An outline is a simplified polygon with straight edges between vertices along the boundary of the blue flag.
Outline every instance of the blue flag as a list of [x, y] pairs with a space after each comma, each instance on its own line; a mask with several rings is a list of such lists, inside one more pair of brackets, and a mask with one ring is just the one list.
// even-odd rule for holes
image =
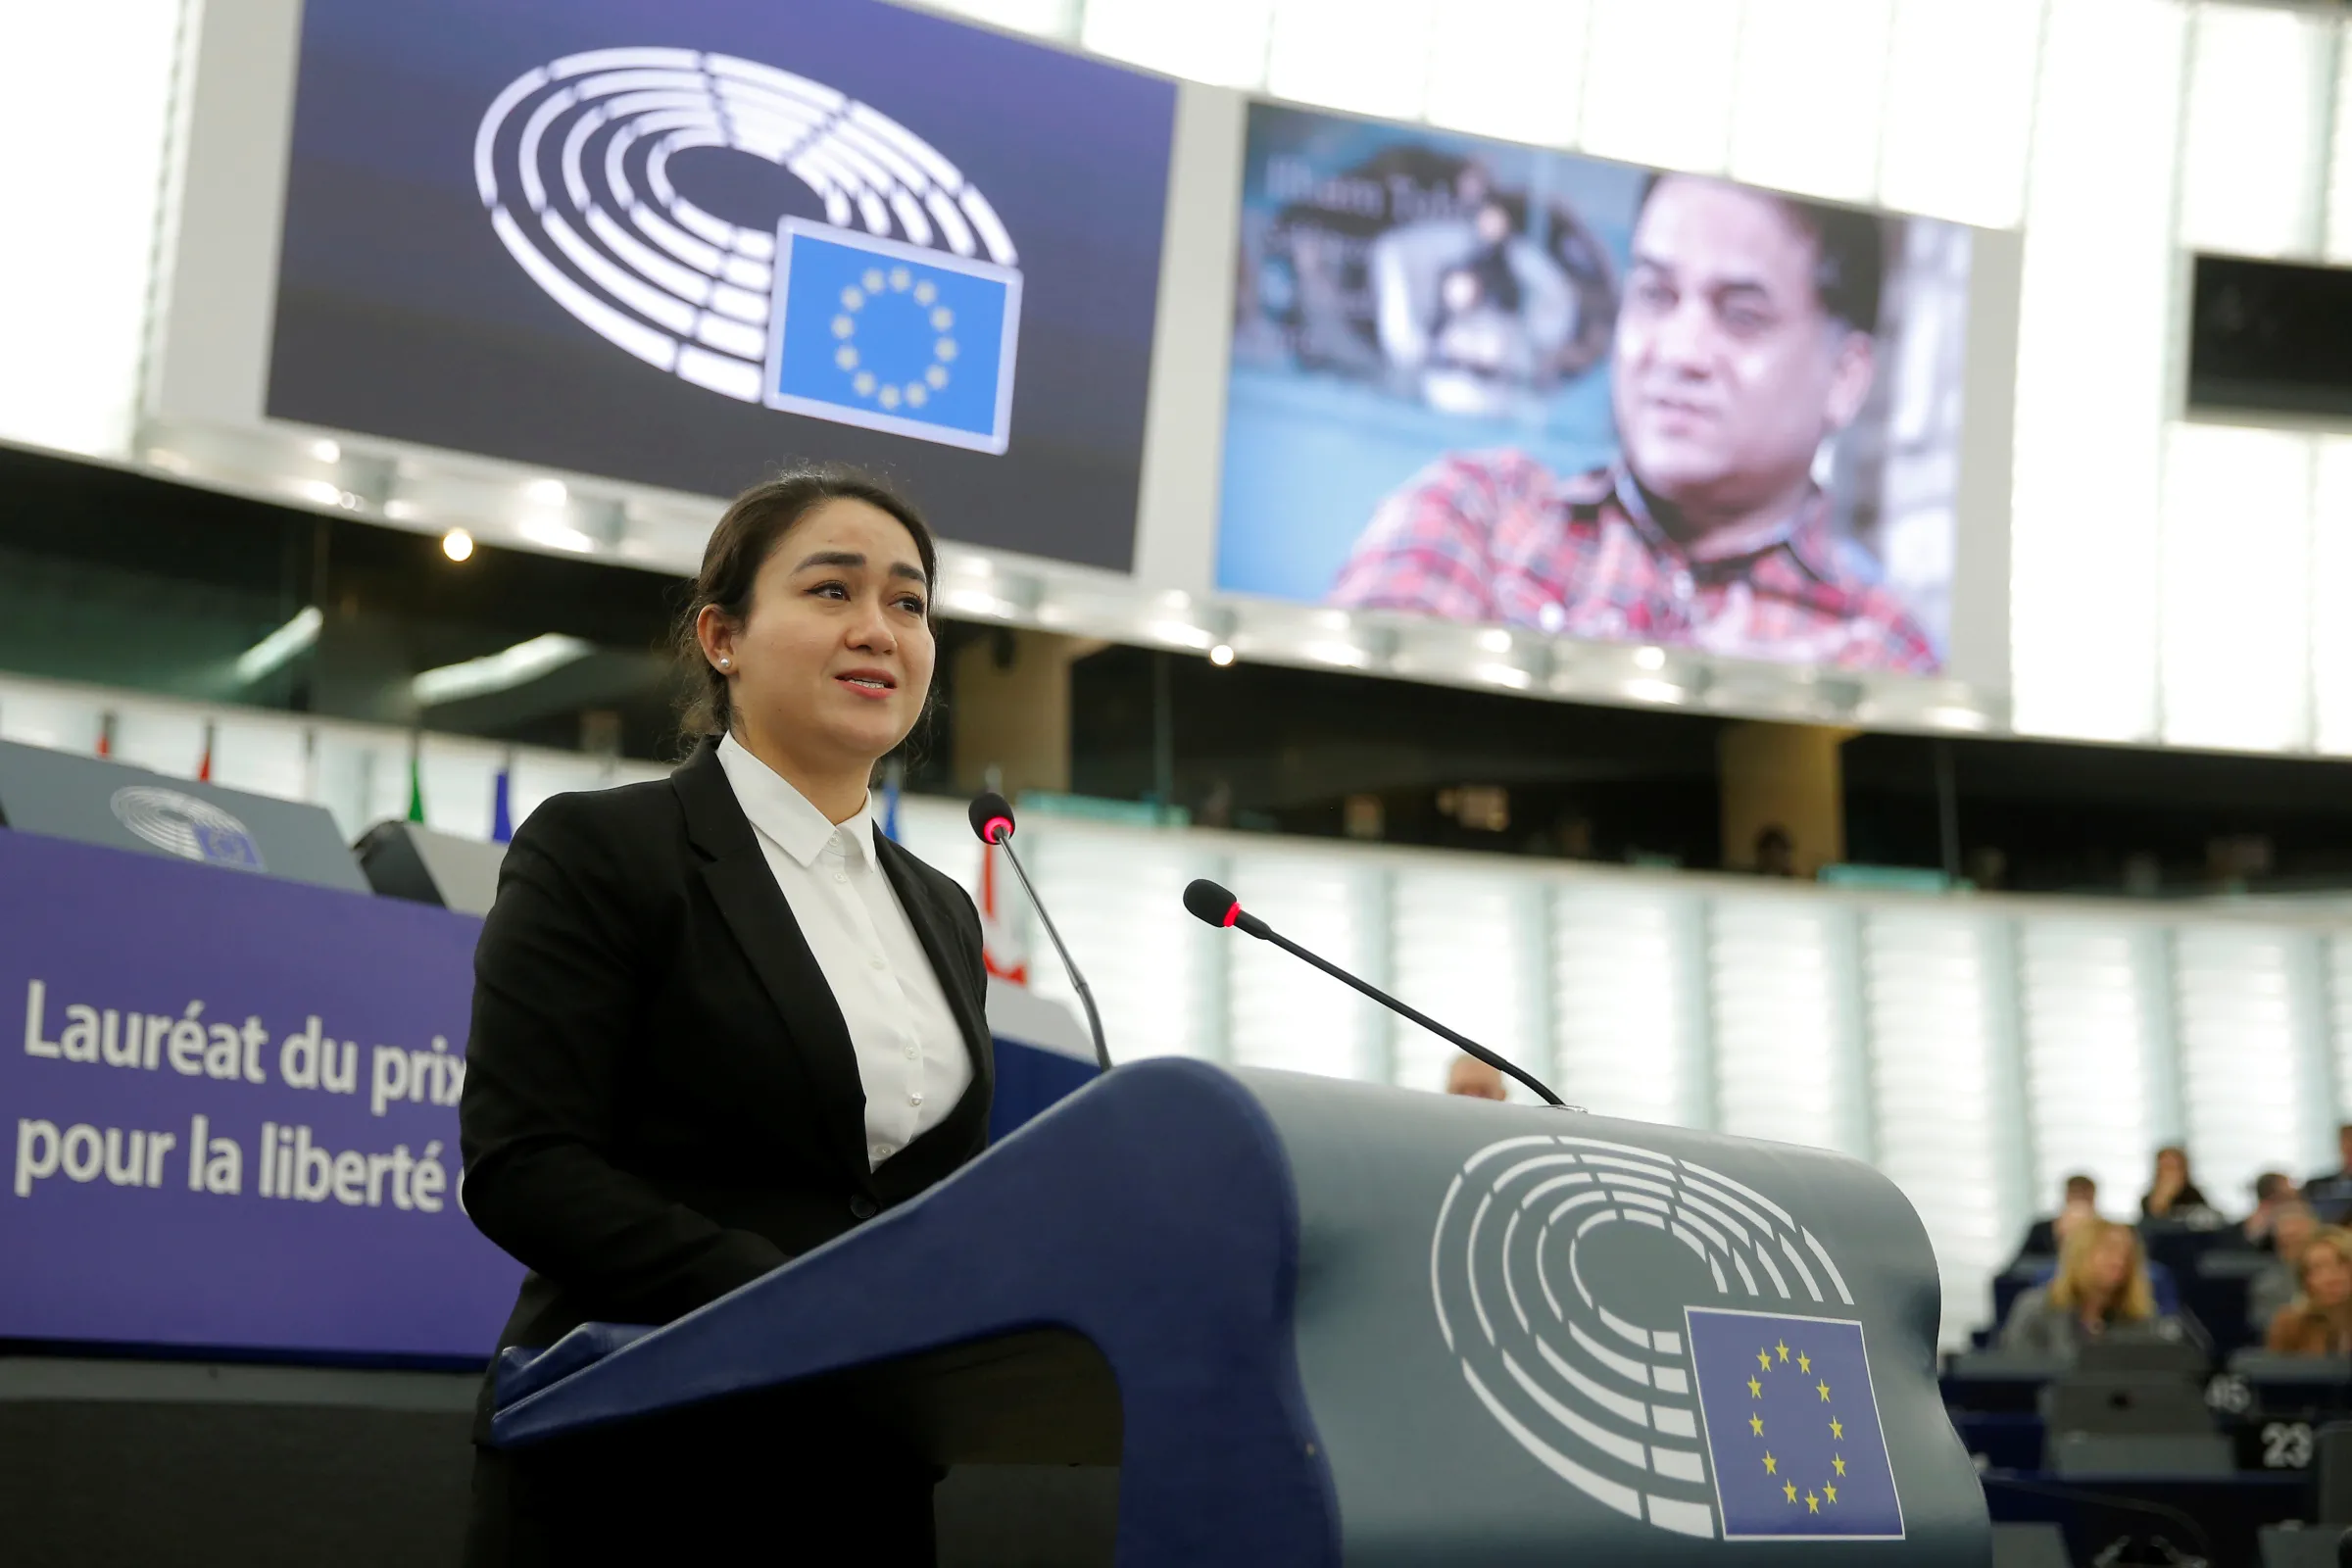
[[1000, 455], [1008, 443], [1021, 274], [1014, 270], [846, 229], [787, 218], [778, 234], [765, 401], [768, 407]]
[[513, 839], [513, 827], [511, 806], [511, 787], [512, 761], [503, 762], [495, 776], [492, 808], [491, 841], [505, 845]]
[[1862, 1326], [1850, 1321], [1690, 1307], [1685, 1313], [1725, 1539], [1891, 1539], [1905, 1534], [1891, 1465], [1869, 1375]]

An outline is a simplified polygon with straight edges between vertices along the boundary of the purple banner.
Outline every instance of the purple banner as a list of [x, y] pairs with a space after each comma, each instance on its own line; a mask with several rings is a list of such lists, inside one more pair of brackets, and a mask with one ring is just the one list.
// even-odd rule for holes
[[486, 1357], [513, 1298], [520, 1269], [477, 1234], [458, 1205], [458, 1115], [477, 920], [442, 910], [0, 830], [0, 1132], [9, 1142], [0, 1199], [0, 1338], [139, 1343], [344, 1354]]

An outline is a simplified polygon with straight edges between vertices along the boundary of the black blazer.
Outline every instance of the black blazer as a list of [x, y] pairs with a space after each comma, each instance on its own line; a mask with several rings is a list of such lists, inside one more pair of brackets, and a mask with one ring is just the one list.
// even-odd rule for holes
[[[948, 1117], [879, 1167], [868, 1170], [860, 1075], [843, 1016], [709, 741], [666, 780], [548, 799], [513, 838], [477, 951], [468, 1065], [461, 1105], [464, 1208], [484, 1235], [530, 1269], [498, 1346], [546, 1347], [582, 1321], [662, 1324], [711, 1300], [930, 1187], [983, 1150], [994, 1082], [978, 912], [958, 885], [877, 834], [875, 853], [929, 957], [972, 1058], [973, 1082]], [[486, 1379], [474, 1437], [486, 1442], [491, 1389]]]

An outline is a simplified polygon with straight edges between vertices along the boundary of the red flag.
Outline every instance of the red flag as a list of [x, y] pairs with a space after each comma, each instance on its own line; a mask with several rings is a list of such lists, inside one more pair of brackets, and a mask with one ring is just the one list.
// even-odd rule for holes
[[196, 775], [197, 781], [210, 782], [213, 776], [213, 755], [215, 736], [215, 726], [209, 719], [205, 725], [203, 750]]

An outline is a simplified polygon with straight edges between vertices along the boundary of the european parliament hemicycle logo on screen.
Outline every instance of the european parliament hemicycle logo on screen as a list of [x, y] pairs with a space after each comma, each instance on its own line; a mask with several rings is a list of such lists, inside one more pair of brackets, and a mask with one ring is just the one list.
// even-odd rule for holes
[[[474, 181], [494, 231], [517, 265], [558, 305], [618, 349], [708, 391], [808, 416], [1000, 455], [1007, 448], [1021, 277], [1011, 237], [986, 198], [941, 151], [877, 110], [816, 80], [759, 62], [686, 48], [608, 48], [564, 56], [514, 78], [492, 101], [474, 134]], [[777, 230], [740, 226], [698, 206], [670, 176], [673, 156], [719, 148], [782, 167], [817, 196], [825, 222], [787, 219]]]

